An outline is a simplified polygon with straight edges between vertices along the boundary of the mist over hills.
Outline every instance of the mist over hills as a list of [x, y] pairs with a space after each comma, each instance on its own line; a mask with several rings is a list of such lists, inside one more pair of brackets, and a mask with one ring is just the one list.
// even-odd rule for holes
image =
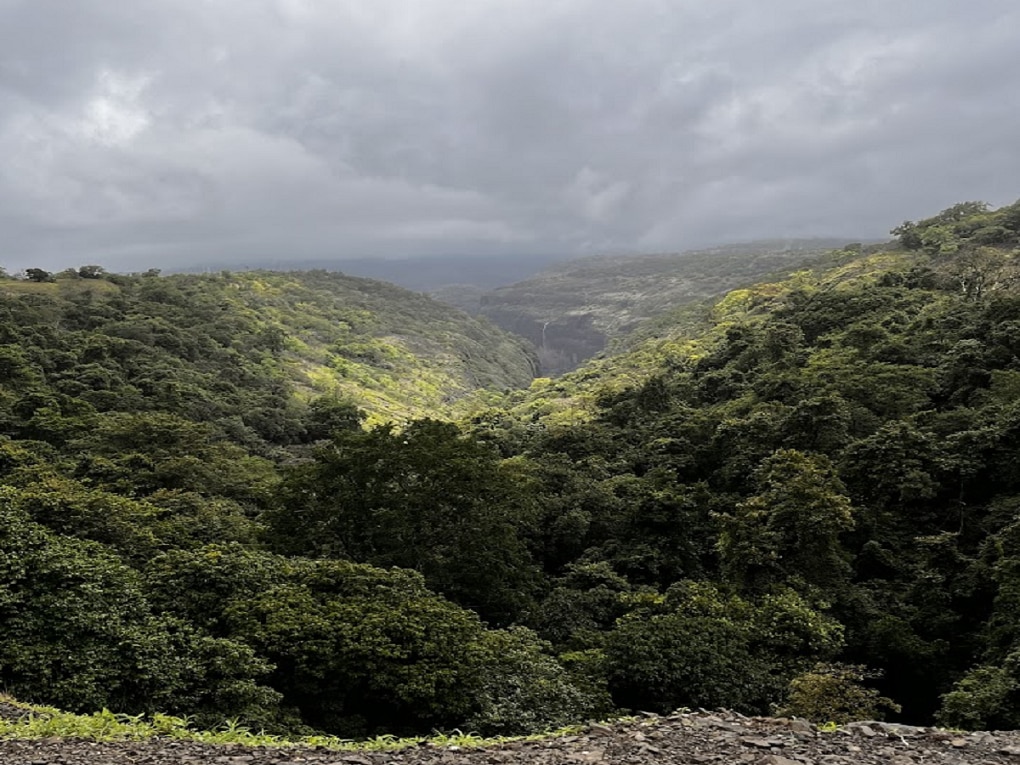
[[408, 258], [298, 259], [267, 259], [249, 262], [226, 261], [207, 264], [187, 266], [175, 270], [192, 273], [225, 270], [262, 270], [293, 271], [324, 270], [388, 282], [412, 291], [431, 292], [448, 285], [469, 285], [479, 288], [490, 289], [522, 280], [564, 258], [556, 256], [541, 256], [525, 254], [513, 256], [427, 256]]
[[[1020, 731], [1020, 201], [1020, 1], [912, 2], [501, 0], [222, 0], [158, 2], [0, 0], [0, 627], [0, 734], [55, 735], [50, 711], [26, 717], [10, 698], [86, 714], [108, 735], [145, 720], [173, 760], [175, 732], [366, 739], [385, 750], [396, 736], [516, 736], [682, 708], [729, 710], [706, 725], [734, 745], [718, 753], [660, 748], [651, 729], [633, 742], [644, 759], [785, 759], [776, 737], [814, 736], [793, 760], [865, 760], [931, 760], [906, 737], [861, 751], [830, 724], [863, 719], [954, 729], [929, 737], [941, 765], [989, 751], [989, 736], [963, 737], [960, 729]], [[596, 725], [544, 759], [621, 760]], [[787, 732], [745, 736], [728, 723], [771, 715], [793, 722]], [[315, 759], [384, 765], [387, 753], [319, 751]], [[425, 743], [407, 758], [458, 760]], [[225, 760], [272, 760], [275, 754], [222, 750]], [[863, 725], [874, 743], [902, 729]], [[988, 755], [1005, 763], [1015, 742]]]

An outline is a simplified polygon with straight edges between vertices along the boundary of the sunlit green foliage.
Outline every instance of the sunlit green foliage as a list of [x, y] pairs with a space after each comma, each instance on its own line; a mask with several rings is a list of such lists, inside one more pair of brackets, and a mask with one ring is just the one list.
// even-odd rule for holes
[[0, 413], [0, 419], [19, 436], [61, 442], [87, 428], [77, 418], [95, 412], [168, 412], [185, 419], [205, 422], [217, 432], [250, 447], [299, 441], [305, 437], [302, 407], [296, 394], [328, 393], [345, 397], [378, 418], [397, 418], [450, 411], [454, 403], [483, 388], [503, 389], [527, 384], [534, 366], [522, 343], [488, 325], [420, 295], [388, 285], [326, 272], [283, 274], [258, 272], [162, 276], [150, 274], [126, 277], [86, 268], [84, 279], [78, 271], [34, 281], [4, 280], [0, 296], [0, 369], [6, 372], [4, 387], [16, 397]]
[[[641, 587], [665, 588], [689, 577], [736, 586], [753, 602], [789, 587], [845, 628], [845, 645], [837, 658], [883, 671], [876, 689], [902, 704], [908, 719], [929, 720], [943, 694], [971, 669], [983, 677], [1016, 649], [1014, 548], [1010, 530], [1019, 487], [1013, 465], [1017, 444], [1018, 297], [1007, 276], [1015, 258], [1006, 245], [993, 252], [973, 251], [966, 243], [950, 254], [835, 252], [829, 261], [785, 280], [738, 291], [700, 312], [684, 309], [673, 326], [664, 317], [630, 352], [604, 360], [510, 400], [524, 430], [492, 417], [474, 424], [479, 436], [515, 446], [534, 461], [541, 486], [543, 567], [553, 576], [578, 563], [607, 565], [611, 574], [580, 592], [555, 583], [533, 621], [563, 648], [597, 649], [612, 620], [628, 613], [627, 601]], [[701, 663], [713, 667], [740, 644], [726, 629], [705, 626]], [[667, 672], [650, 660], [645, 681], [671, 703], [683, 696], [662, 691]], [[1014, 206], [998, 211], [958, 209], [952, 225], [966, 231], [971, 215], [1016, 216]], [[711, 686], [733, 703], [745, 698], [735, 680]], [[634, 629], [618, 650], [644, 639], [652, 652], [657, 632]], [[697, 647], [697, 640], [671, 644], [662, 632], [662, 657]], [[958, 711], [978, 686], [972, 682], [946, 698]], [[993, 703], [1016, 710], [1007, 681]], [[984, 286], [969, 288], [960, 280], [983, 268]], [[627, 677], [623, 669], [613, 680], [618, 703]], [[679, 679], [693, 659], [676, 664]], [[641, 667], [640, 649], [626, 657]]]
[[908, 221], [891, 232], [899, 237], [901, 245], [909, 249], [923, 249], [933, 254], [944, 254], [957, 252], [962, 247], [973, 245], [1020, 245], [1020, 202], [993, 211], [987, 203], [970, 201], [957, 204], [930, 218], [916, 222]]
[[339, 752], [387, 752], [420, 747], [456, 747], [460, 749], [489, 746], [523, 740], [539, 740], [555, 736], [576, 735], [580, 726], [568, 726], [552, 731], [514, 737], [484, 737], [459, 731], [401, 738], [386, 734], [367, 739], [355, 740], [323, 735], [281, 736], [255, 730], [233, 719], [204, 730], [196, 727], [196, 720], [156, 712], [152, 715], [115, 713], [106, 709], [86, 715], [70, 713], [51, 707], [25, 703], [1, 693], [0, 702], [23, 710], [24, 714], [15, 719], [0, 717], [0, 737], [29, 739], [46, 738], [70, 738], [87, 741], [142, 741], [154, 738], [197, 742], [219, 745], [239, 745], [253, 747], [309, 747]]
[[766, 240], [702, 250], [667, 254], [587, 257], [560, 263], [527, 280], [482, 294], [477, 310], [502, 327], [529, 339], [536, 348], [544, 374], [555, 375], [575, 369], [605, 347], [618, 347], [632, 332], [644, 333], [647, 323], [683, 305], [691, 304], [815, 260], [841, 242], [834, 240]]

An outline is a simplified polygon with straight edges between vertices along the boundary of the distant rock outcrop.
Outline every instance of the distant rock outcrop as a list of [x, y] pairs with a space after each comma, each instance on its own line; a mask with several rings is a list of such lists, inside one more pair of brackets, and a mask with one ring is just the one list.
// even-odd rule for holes
[[[538, 351], [542, 375], [555, 375], [571, 371], [607, 347], [609, 342], [632, 331], [642, 322], [684, 304], [704, 299], [776, 274], [783, 275], [843, 244], [842, 240], [814, 239], [754, 242], [683, 253], [583, 258], [558, 264], [529, 279], [485, 293], [480, 297], [478, 311], [499, 327], [527, 338]], [[446, 298], [460, 307], [465, 308], [462, 291]]]

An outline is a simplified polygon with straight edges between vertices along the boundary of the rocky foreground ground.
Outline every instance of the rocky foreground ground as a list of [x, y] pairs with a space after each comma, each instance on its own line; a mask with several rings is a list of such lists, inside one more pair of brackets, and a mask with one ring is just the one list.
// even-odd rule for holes
[[0, 762], [4, 765], [298, 765], [514, 765], [526, 763], [540, 765], [570, 765], [605, 762], [637, 765], [739, 763], [758, 765], [840, 765], [852, 763], [881, 763], [891, 765], [1010, 763], [1020, 765], [1020, 732], [961, 733], [883, 723], [854, 723], [834, 731], [823, 731], [801, 720], [747, 718], [736, 714], [697, 712], [660, 717], [650, 716], [633, 722], [588, 726], [582, 734], [475, 749], [442, 748], [429, 745], [393, 752], [341, 752], [323, 749], [220, 746], [156, 739], [140, 742], [98, 743], [75, 740], [0, 740]]

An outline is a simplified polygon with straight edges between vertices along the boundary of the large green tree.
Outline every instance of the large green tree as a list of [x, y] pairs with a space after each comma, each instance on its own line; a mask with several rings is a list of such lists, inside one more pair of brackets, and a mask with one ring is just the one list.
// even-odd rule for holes
[[421, 571], [430, 587], [496, 622], [508, 622], [529, 602], [537, 573], [523, 539], [534, 520], [535, 508], [528, 484], [515, 481], [514, 466], [502, 462], [493, 450], [461, 435], [455, 425], [424, 419], [398, 431], [390, 425], [367, 430], [334, 430], [334, 441], [317, 452], [313, 462], [293, 468], [280, 490], [272, 510], [264, 515], [270, 547], [285, 553], [339, 557], [380, 566], [398, 566]]
[[723, 517], [719, 545], [724, 571], [733, 583], [750, 592], [763, 592], [775, 586], [791, 586], [804, 592], [831, 592], [848, 582], [850, 571], [848, 556], [840, 542], [840, 535], [852, 529], [854, 524], [851, 504], [828, 459], [794, 450], [780, 450], [765, 460], [755, 475], [757, 493], [737, 505], [732, 515]]

